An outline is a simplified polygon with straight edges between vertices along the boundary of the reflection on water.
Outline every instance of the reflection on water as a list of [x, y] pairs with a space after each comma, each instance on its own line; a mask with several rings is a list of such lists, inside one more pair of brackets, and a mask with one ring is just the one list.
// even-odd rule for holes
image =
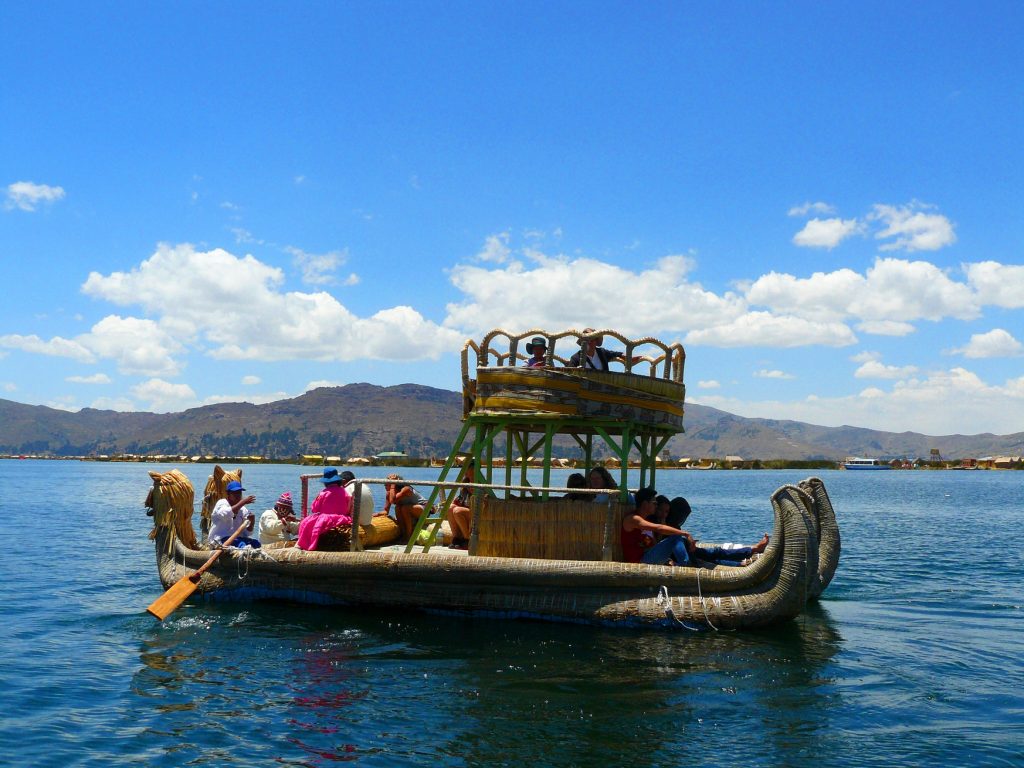
[[[386, 614], [263, 606], [249, 608], [241, 625], [221, 606], [204, 606], [207, 622], [183, 617], [171, 632], [149, 632], [142, 638], [133, 691], [149, 701], [154, 718], [145, 735], [174, 734], [182, 743], [180, 752], [198, 765], [237, 758], [217, 748], [227, 734], [259, 733], [265, 756], [312, 766], [346, 760], [419, 763], [435, 759], [475, 764], [640, 765], [681, 758], [685, 741], [699, 739], [705, 749], [726, 749], [744, 737], [738, 711], [794, 712], [782, 722], [767, 717], [758, 727], [776, 755], [819, 749], [818, 734], [827, 728], [829, 707], [839, 699], [828, 666], [843, 643], [826, 610], [818, 607], [798, 621], [770, 631], [751, 633], [642, 632], [530, 623], [412, 615], [398, 620]], [[248, 647], [247, 668], [238, 666], [238, 642]], [[245, 707], [231, 694], [248, 688]]]

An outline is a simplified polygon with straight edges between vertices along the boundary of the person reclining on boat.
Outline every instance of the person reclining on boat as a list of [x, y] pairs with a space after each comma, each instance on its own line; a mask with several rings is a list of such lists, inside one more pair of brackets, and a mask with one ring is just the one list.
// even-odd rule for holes
[[[464, 550], [468, 548], [472, 519], [472, 512], [470, 506], [470, 500], [473, 494], [473, 488], [461, 487], [457, 496], [452, 502], [449, 508], [449, 520], [452, 531], [453, 538], [449, 548]], [[464, 481], [468, 483], [475, 483], [475, 459], [469, 458], [466, 463], [466, 468]]]
[[231, 546], [239, 548], [257, 548], [261, 546], [259, 540], [250, 536], [255, 525], [255, 516], [247, 510], [245, 505], [255, 501], [255, 495], [250, 495], [243, 498], [242, 494], [245, 490], [239, 481], [230, 481], [226, 487], [226, 498], [218, 500], [211, 513], [211, 525], [207, 540], [211, 546], [220, 546], [247, 518], [248, 522], [247, 529], [233, 541]]
[[281, 494], [273, 508], [262, 513], [259, 523], [259, 539], [262, 545], [291, 541], [299, 529], [299, 522], [294, 513], [291, 493], [286, 491]]
[[[571, 357], [567, 367], [572, 367], [603, 371], [610, 371], [609, 364], [612, 360], [621, 360], [625, 358], [625, 354], [620, 351], [608, 350], [600, 346], [603, 342], [603, 336], [599, 334], [592, 328], [585, 328], [582, 332], [578, 343], [582, 349]], [[634, 364], [639, 362], [642, 358], [634, 357], [630, 360]]]
[[[625, 562], [696, 567], [704, 563], [738, 566], [748, 564], [749, 558], [764, 551], [770, 541], [767, 533], [761, 541], [752, 547], [732, 549], [698, 547], [691, 534], [678, 528], [653, 522], [649, 519], [655, 514], [657, 491], [652, 488], [643, 488], [636, 493], [636, 508], [634, 512], [625, 516], [619, 533]], [[661, 541], [652, 544], [654, 535], [665, 535]]]
[[[386, 513], [375, 513], [375, 500], [371, 489], [368, 484], [362, 483], [360, 486], [361, 490], [358, 502], [359, 525], [366, 526], [372, 524], [372, 518], [376, 515], [386, 515]], [[354, 491], [354, 483], [356, 478], [352, 472], [345, 470], [340, 475], [345, 486], [353, 496], [353, 504], [355, 510], [356, 502]]]
[[325, 486], [314, 500], [310, 509], [310, 514], [301, 521], [298, 532], [298, 546], [304, 550], [316, 550], [321, 536], [327, 531], [340, 525], [352, 525], [352, 497], [336, 469], [330, 468], [324, 471], [321, 481]]
[[526, 344], [526, 349], [527, 353], [533, 355], [525, 364], [526, 367], [533, 368], [542, 368], [546, 366], [547, 340], [543, 337], [538, 336], [532, 338], [532, 340]]
[[[386, 485], [386, 496], [384, 508], [385, 513], [389, 513], [393, 505], [395, 509], [395, 517], [402, 535], [402, 541], [407, 542], [411, 537], [419, 517], [423, 514], [428, 501], [410, 485], [403, 482], [393, 482]], [[386, 479], [392, 481], [402, 481], [402, 476], [393, 473], [388, 475]]]

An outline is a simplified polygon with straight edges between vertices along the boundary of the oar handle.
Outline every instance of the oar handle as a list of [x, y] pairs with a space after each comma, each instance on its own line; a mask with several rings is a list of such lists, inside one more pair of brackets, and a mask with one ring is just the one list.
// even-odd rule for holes
[[206, 570], [209, 569], [226, 548], [250, 525], [247, 519], [221, 544], [222, 548], [215, 551], [209, 559], [198, 569], [194, 572], [190, 578], [197, 583], [199, 579]]

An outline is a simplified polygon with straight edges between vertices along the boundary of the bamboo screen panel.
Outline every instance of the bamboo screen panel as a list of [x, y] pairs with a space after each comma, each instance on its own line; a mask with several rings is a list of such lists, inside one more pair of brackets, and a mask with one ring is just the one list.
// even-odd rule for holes
[[618, 502], [608, 504], [589, 501], [567, 500], [542, 501], [529, 499], [503, 499], [484, 497], [476, 510], [475, 529], [476, 544], [473, 555], [486, 556], [573, 560], [622, 560], [619, 530], [624, 514], [632, 509], [631, 505]]

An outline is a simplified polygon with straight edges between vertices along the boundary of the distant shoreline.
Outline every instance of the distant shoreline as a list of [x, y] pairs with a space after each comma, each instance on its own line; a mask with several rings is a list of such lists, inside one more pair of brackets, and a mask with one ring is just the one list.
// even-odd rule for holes
[[[378, 459], [365, 459], [356, 463], [349, 463], [343, 460], [318, 462], [279, 458], [249, 457], [205, 457], [198, 458], [178, 456], [101, 456], [0, 455], [0, 460], [71, 461], [105, 463], [142, 463], [211, 465], [222, 464], [282, 464], [318, 468], [324, 466], [351, 467], [356, 469], [376, 467], [441, 468], [442, 464], [437, 458], [393, 457]], [[843, 460], [802, 460], [770, 459], [732, 460], [709, 458], [683, 466], [669, 462], [657, 465], [659, 471], [682, 471], [775, 470], [789, 469], [810, 470], [842, 470]], [[893, 467], [895, 471], [928, 470], [970, 471], [1005, 470], [1024, 470], [1023, 457], [1012, 457], [1019, 459], [1000, 466], [990, 465], [964, 466], [960, 460], [952, 460], [933, 462], [920, 462], [907, 466]], [[586, 469], [581, 461], [564, 460], [564, 465], [551, 468], [569, 470]], [[598, 462], [610, 468], [618, 465], [613, 462]], [[536, 469], [541, 468], [541, 464], [533, 462], [530, 467]], [[630, 469], [639, 468], [639, 464], [630, 462]]]

